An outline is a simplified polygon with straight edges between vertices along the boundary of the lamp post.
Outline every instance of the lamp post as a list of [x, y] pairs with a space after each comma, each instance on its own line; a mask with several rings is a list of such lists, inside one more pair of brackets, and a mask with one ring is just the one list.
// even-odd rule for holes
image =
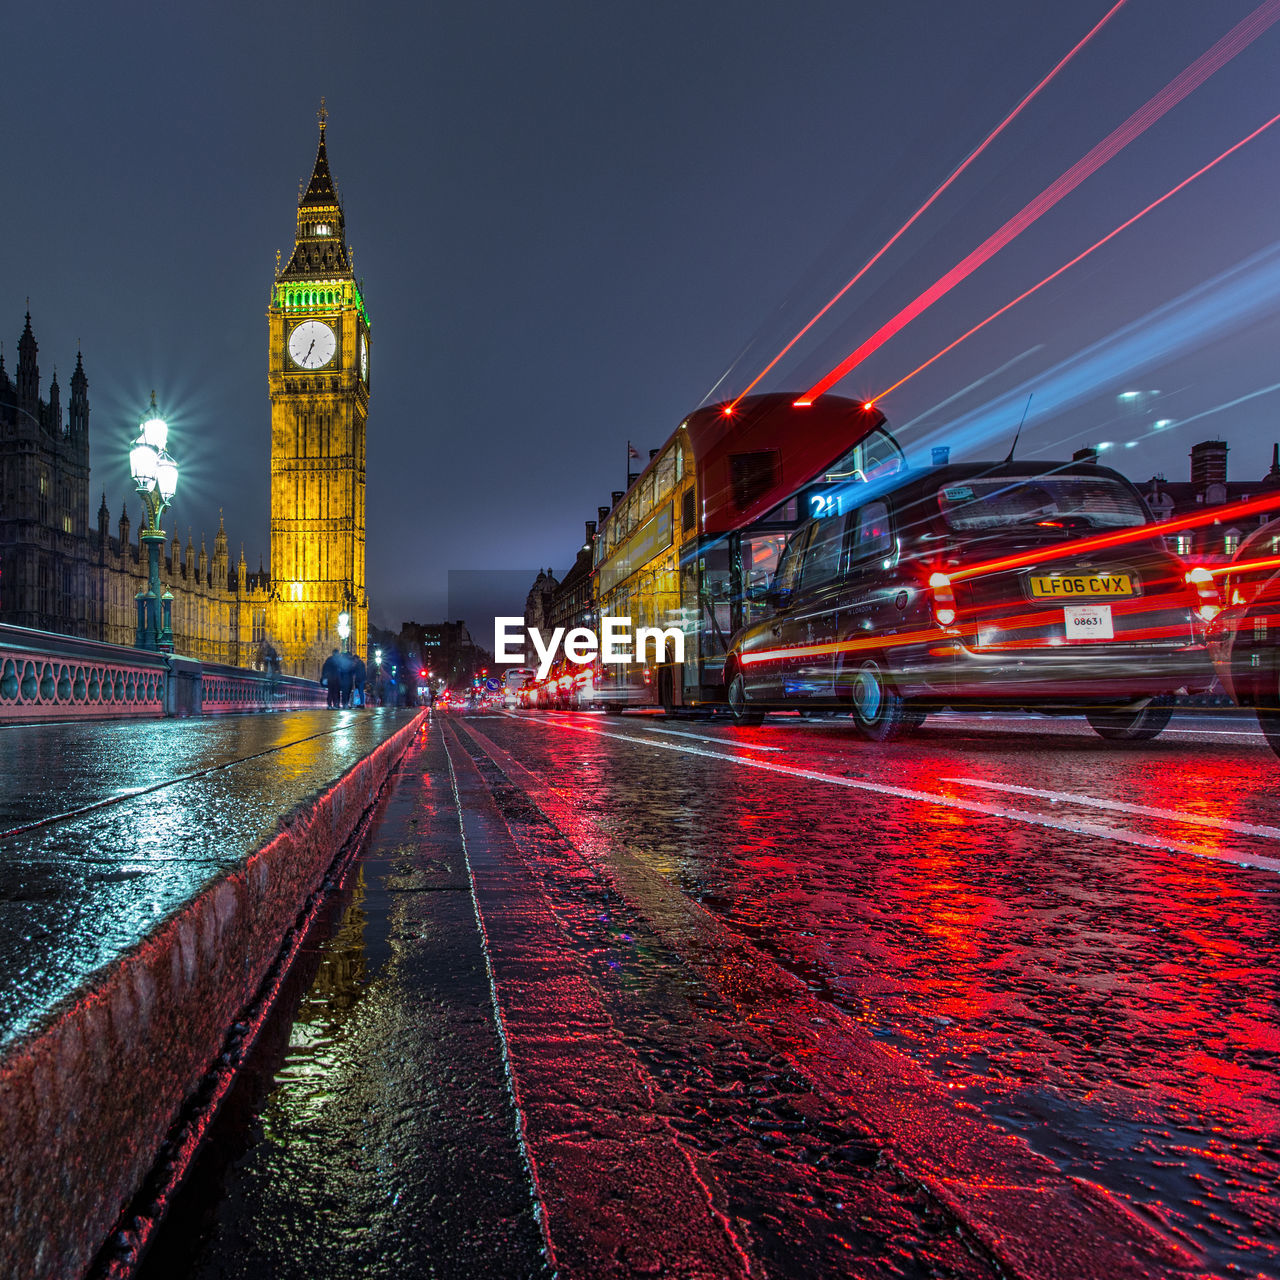
[[149, 418], [140, 424], [140, 433], [130, 449], [130, 471], [144, 507], [144, 525], [140, 532], [140, 539], [146, 548], [148, 564], [148, 588], [137, 595], [137, 630], [135, 647], [171, 652], [173, 648], [172, 622], [172, 594], [166, 591], [161, 595], [160, 570], [160, 551], [166, 537], [160, 527], [160, 519], [176, 492], [178, 473], [177, 462], [166, 451], [168, 426], [158, 415], [154, 390], [151, 397]]
[[338, 615], [338, 621], [337, 625], [338, 633], [341, 643], [341, 649], [344, 654], [349, 651], [350, 621], [350, 616], [348, 612], [344, 611]]

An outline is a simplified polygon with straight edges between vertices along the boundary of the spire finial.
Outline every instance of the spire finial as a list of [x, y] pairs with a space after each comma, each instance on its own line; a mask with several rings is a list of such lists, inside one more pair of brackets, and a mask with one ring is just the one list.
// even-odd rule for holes
[[325, 103], [325, 98], [322, 94], [321, 103], [318, 113], [319, 126], [322, 133], [325, 130], [327, 121], [327, 109]]
[[150, 410], [153, 416], [157, 416], [158, 412], [156, 400], [156, 394], [153, 388], [150, 395]]

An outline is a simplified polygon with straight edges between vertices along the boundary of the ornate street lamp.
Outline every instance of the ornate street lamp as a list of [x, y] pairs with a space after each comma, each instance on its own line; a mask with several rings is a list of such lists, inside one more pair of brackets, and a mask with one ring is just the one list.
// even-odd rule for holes
[[160, 551], [166, 537], [160, 527], [160, 518], [171, 502], [177, 488], [178, 468], [176, 461], [166, 451], [168, 427], [158, 415], [154, 390], [151, 397], [149, 418], [140, 424], [140, 433], [130, 449], [130, 470], [143, 504], [145, 522], [139, 536], [148, 553], [148, 589], [137, 594], [137, 624], [136, 647], [171, 652], [173, 648], [171, 617], [173, 596], [167, 590], [161, 595], [160, 570]]
[[350, 616], [348, 612], [344, 611], [338, 615], [338, 622], [337, 627], [343, 653], [348, 652], [349, 647], [350, 625]]

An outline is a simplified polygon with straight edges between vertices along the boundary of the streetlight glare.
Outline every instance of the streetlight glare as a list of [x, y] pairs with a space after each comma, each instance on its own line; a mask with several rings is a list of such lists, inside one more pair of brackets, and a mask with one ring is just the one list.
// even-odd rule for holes
[[135, 443], [130, 452], [130, 468], [132, 477], [139, 489], [148, 488], [155, 479], [158, 459], [156, 450], [147, 443], [140, 441]]
[[140, 648], [172, 650], [171, 593], [161, 591], [159, 559], [164, 536], [159, 520], [175, 496], [178, 480], [177, 461], [165, 451], [168, 435], [167, 425], [156, 412], [155, 395], [152, 391], [150, 417], [139, 424], [139, 434], [130, 448], [130, 472], [143, 503], [144, 523], [139, 537], [146, 549], [148, 564], [148, 587], [137, 596], [137, 628], [135, 645]]
[[156, 483], [162, 498], [166, 504], [171, 501], [176, 491], [178, 474], [178, 468], [175, 460], [162, 450], [156, 462]]
[[162, 451], [167, 447], [168, 429], [167, 424], [163, 419], [154, 416], [141, 424], [142, 437], [150, 446], [158, 451]]

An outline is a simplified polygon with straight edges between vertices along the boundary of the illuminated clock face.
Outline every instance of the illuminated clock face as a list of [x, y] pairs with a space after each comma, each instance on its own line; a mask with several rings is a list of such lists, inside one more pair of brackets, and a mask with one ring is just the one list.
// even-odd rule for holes
[[368, 381], [369, 357], [368, 341], [366, 337], [362, 335], [360, 343], [360, 365], [361, 375], [366, 384]]
[[304, 321], [293, 329], [288, 340], [289, 355], [295, 364], [304, 369], [319, 369], [331, 362], [336, 350], [336, 335], [330, 326], [318, 320]]

